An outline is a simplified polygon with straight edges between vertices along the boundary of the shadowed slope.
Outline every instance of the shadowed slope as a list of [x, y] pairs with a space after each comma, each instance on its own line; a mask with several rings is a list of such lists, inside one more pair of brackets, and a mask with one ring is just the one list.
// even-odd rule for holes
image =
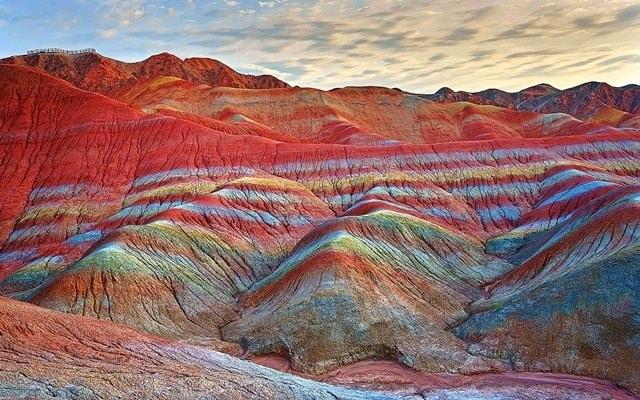
[[469, 350], [474, 354], [502, 358], [514, 363], [519, 369], [534, 371], [554, 371], [594, 376], [614, 380], [637, 393], [640, 389], [637, 371], [640, 367], [640, 359], [637, 352], [640, 335], [640, 326], [638, 319], [640, 284], [638, 280], [639, 249], [636, 244], [607, 257], [584, 262], [579, 269], [575, 269], [530, 291], [522, 291], [503, 300], [496, 298], [492, 310], [479, 313], [460, 326], [457, 331], [460, 336], [473, 344]]
[[[556, 222], [527, 237], [522, 247], [509, 258], [520, 265], [490, 286], [492, 298], [477, 302], [472, 309], [481, 311], [457, 329], [464, 338], [479, 343], [473, 346], [475, 354], [498, 355], [517, 363], [529, 370], [549, 370], [590, 375], [615, 380], [636, 391], [640, 390], [638, 375], [632, 372], [640, 368], [640, 359], [637, 352], [640, 335], [637, 266], [640, 246], [638, 227], [640, 220], [639, 187], [601, 172], [594, 176], [581, 171], [568, 169], [549, 178], [547, 195], [532, 212], [554, 204], [556, 210], [562, 210], [554, 217]], [[611, 359], [624, 360], [612, 364]]]

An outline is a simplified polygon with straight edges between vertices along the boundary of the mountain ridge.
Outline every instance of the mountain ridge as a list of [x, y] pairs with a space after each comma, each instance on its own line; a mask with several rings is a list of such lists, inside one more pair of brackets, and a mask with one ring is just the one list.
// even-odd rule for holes
[[[455, 91], [445, 87], [433, 94], [420, 95], [428, 99], [439, 102], [467, 101], [478, 104], [489, 104], [521, 111], [530, 111], [544, 113], [555, 113], [560, 112], [568, 114], [585, 121], [615, 123], [619, 125], [637, 127], [640, 110], [640, 86], [633, 84], [629, 84], [619, 87], [612, 86], [604, 82], [591, 81], [565, 89], [557, 89], [550, 85], [544, 84], [535, 85], [516, 92], [509, 92], [498, 89], [488, 89], [477, 92]], [[607, 109], [616, 110], [624, 115], [618, 116], [618, 121], [606, 118]]]
[[223, 86], [245, 88], [264, 88], [289, 87], [286, 83], [270, 75], [253, 76], [239, 73], [217, 60], [200, 57], [181, 59], [167, 52], [153, 55], [142, 61], [128, 63], [109, 58], [97, 53], [86, 53], [74, 55], [64, 54], [38, 54], [6, 57], [0, 60], [0, 64], [14, 64], [32, 66], [68, 81], [79, 88], [108, 94], [112, 90], [125, 86], [138, 79], [151, 78], [163, 76], [176, 76], [197, 83], [207, 84], [214, 87]]

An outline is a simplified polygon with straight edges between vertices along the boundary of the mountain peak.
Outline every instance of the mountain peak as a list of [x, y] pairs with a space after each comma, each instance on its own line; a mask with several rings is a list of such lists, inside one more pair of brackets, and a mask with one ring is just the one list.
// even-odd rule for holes
[[446, 95], [453, 94], [454, 92], [451, 88], [447, 87], [442, 87], [434, 94], [439, 95]]
[[176, 56], [170, 53], [166, 52], [160, 52], [162, 53], [155, 54], [150, 56], [146, 59], [140, 62], [140, 63], [151, 62], [156, 62], [160, 61], [165, 62], [170, 62], [181, 63], [184, 61], [183, 60]]

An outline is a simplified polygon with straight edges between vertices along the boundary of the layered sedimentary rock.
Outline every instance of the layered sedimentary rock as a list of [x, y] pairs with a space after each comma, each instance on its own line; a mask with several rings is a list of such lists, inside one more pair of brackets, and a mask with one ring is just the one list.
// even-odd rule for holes
[[590, 82], [566, 89], [560, 90], [545, 84], [533, 86], [517, 92], [507, 92], [497, 89], [490, 89], [473, 93], [462, 91], [454, 91], [448, 88], [443, 88], [431, 95], [421, 95], [431, 100], [444, 103], [463, 101], [479, 104], [493, 105], [523, 111], [532, 111], [542, 113], [566, 113], [584, 121], [599, 122], [614, 126], [640, 128], [640, 86], [632, 84], [621, 87], [614, 87], [602, 82]]
[[[405, 397], [342, 388], [315, 382], [282, 373], [206, 349], [182, 344], [139, 333], [133, 329], [103, 321], [61, 314], [3, 298], [0, 301], [0, 366], [0, 398], [13, 399], [87, 399], [106, 398], [115, 399], [148, 398], [164, 399], [213, 397], [219, 399], [264, 398], [293, 399], [306, 398], [329, 399], [388, 399]], [[607, 387], [600, 389], [605, 394]]]
[[[189, 398], [241, 399], [248, 398], [299, 399], [378, 399], [393, 400], [477, 396], [478, 394], [508, 398], [525, 393], [532, 396], [554, 395], [557, 399], [631, 399], [631, 395], [604, 382], [548, 375], [510, 376], [494, 375], [467, 380], [440, 376], [424, 376], [413, 373], [414, 382], [404, 385], [401, 393], [394, 384], [377, 386], [378, 391], [351, 389], [313, 381], [263, 367], [217, 352], [140, 333], [128, 327], [94, 319], [62, 314], [0, 297], [0, 399], [91, 399], [102, 398], [115, 399], [148, 398], [160, 399]], [[360, 382], [358, 369], [343, 371], [339, 378], [328, 376], [323, 380], [343, 385], [347, 379]], [[376, 367], [382, 377], [394, 369]], [[397, 370], [407, 377], [407, 371]]]
[[263, 88], [274, 88], [289, 87], [286, 83], [270, 75], [253, 76], [239, 73], [217, 60], [206, 58], [188, 58], [183, 60], [173, 55], [166, 53], [154, 55], [142, 61], [130, 63], [123, 62], [106, 57], [97, 53], [69, 54], [56, 53], [54, 54], [35, 54], [9, 57], [4, 59], [0, 59], [0, 63], [28, 66], [37, 68], [49, 74], [65, 80], [82, 89], [99, 92], [107, 95], [118, 88], [125, 87], [141, 79], [147, 79], [165, 76], [179, 77], [188, 81], [215, 87], [220, 86], [254, 89]]
[[[149, 340], [189, 342], [192, 350], [211, 347], [248, 358], [284, 357], [294, 371], [318, 376], [368, 360], [400, 363], [423, 373], [499, 373], [512, 370], [584, 374], [615, 381], [639, 393], [637, 344], [639, 335], [636, 275], [640, 134], [636, 129], [582, 121], [564, 114], [540, 114], [465, 103], [439, 104], [402, 92], [378, 88], [350, 88], [326, 92], [309, 89], [240, 90], [193, 83], [179, 76], [136, 79], [108, 94], [122, 101], [85, 91], [34, 68], [0, 64], [0, 192], [5, 197], [0, 205], [0, 294], [68, 313], [116, 322], [156, 336]], [[36, 314], [84, 325], [100, 322], [27, 308]], [[234, 359], [248, 375], [262, 371]], [[305, 382], [290, 397], [303, 397]], [[178, 370], [193, 361], [180, 358]], [[625, 360], [612, 367], [610, 356]]]
[[330, 367], [376, 357], [389, 357], [421, 370], [459, 372], [485, 371], [499, 365], [467, 354], [464, 344], [446, 330], [466, 317], [465, 307], [471, 299], [479, 297], [478, 286], [495, 278], [509, 269], [509, 265], [484, 254], [482, 244], [476, 239], [449, 232], [441, 226], [401, 212], [389, 211], [389, 205], [381, 201], [380, 210], [364, 210], [364, 215], [340, 217], [337, 221], [325, 223], [302, 239], [289, 257], [282, 262], [276, 271], [261, 281], [243, 296], [243, 305], [247, 308], [242, 318], [225, 327], [225, 336], [234, 341], [241, 341], [247, 350], [254, 353], [283, 353], [292, 360], [294, 368], [310, 372], [324, 372]]
[[[638, 323], [638, 255], [640, 234], [637, 230], [640, 212], [637, 181], [626, 185], [614, 177], [604, 174], [595, 178], [581, 171], [565, 170], [562, 179], [554, 179], [550, 184], [550, 190], [558, 186], [572, 184], [572, 188], [561, 196], [554, 192], [537, 207], [542, 208], [553, 200], [557, 211], [554, 217], [564, 221], [526, 238], [520, 250], [509, 257], [520, 265], [490, 286], [492, 297], [475, 305], [482, 311], [458, 328], [463, 337], [474, 342], [474, 349], [480, 354], [498, 354], [531, 370], [549, 370], [611, 377], [627, 386], [637, 388], [640, 383], [637, 375], [627, 371], [640, 369], [640, 360], [634, 356], [640, 343], [640, 327]], [[624, 360], [612, 366], [611, 359]]]
[[225, 88], [212, 88], [178, 79], [165, 77], [141, 82], [113, 93], [112, 96], [148, 113], [156, 112], [181, 118], [233, 134], [249, 134], [287, 142], [320, 143], [333, 143], [349, 145], [391, 145], [401, 143], [419, 144], [458, 141], [523, 138], [602, 133], [616, 130], [605, 124], [584, 122], [565, 114], [545, 114], [520, 112], [498, 107], [461, 102], [441, 104], [427, 100], [420, 96], [385, 88], [372, 87], [336, 89], [328, 92], [305, 88], [288, 88], [276, 90], [248, 90]]

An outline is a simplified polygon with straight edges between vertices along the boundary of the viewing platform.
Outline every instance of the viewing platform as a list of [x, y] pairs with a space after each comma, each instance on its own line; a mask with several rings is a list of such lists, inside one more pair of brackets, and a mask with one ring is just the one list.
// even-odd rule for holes
[[90, 53], [97, 53], [96, 48], [88, 48], [76, 50], [68, 50], [60, 48], [44, 48], [42, 49], [38, 49], [28, 50], [26, 54], [28, 55], [41, 54], [65, 54], [74, 55]]

